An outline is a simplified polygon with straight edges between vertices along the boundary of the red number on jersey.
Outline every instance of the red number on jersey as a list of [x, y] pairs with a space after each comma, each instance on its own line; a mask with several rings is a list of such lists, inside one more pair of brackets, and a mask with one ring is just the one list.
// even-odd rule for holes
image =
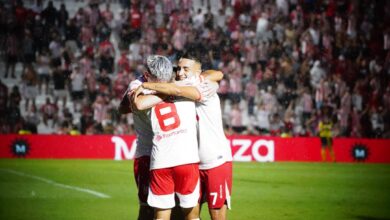
[[177, 111], [176, 106], [172, 103], [168, 103], [162, 102], [164, 103], [157, 104], [155, 107], [155, 113], [162, 131], [168, 131], [176, 128], [179, 127], [180, 123], [180, 119], [177, 113]]

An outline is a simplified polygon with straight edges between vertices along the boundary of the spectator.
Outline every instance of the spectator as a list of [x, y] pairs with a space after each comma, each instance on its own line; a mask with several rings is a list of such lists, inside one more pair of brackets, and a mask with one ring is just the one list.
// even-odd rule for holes
[[19, 108], [20, 107], [20, 103], [22, 98], [19, 88], [17, 85], [14, 85], [12, 88], [11, 92], [9, 96], [9, 106], [15, 106]]
[[11, 97], [10, 102], [10, 104], [8, 108], [7, 116], [6, 120], [9, 126], [9, 132], [14, 134], [18, 132], [21, 128], [22, 126], [23, 118], [20, 109], [19, 103]]
[[54, 86], [54, 93], [53, 91], [54, 97], [54, 104], [57, 105], [58, 105], [58, 100], [62, 99], [62, 107], [65, 107], [67, 102], [67, 94], [68, 94], [66, 86], [68, 81], [68, 79], [64, 73], [63, 71], [62, 71], [58, 68], [54, 68], [53, 71], [52, 75]]
[[9, 33], [6, 39], [5, 45], [5, 49], [6, 65], [5, 76], [3, 77], [7, 78], [8, 76], [9, 71], [11, 68], [11, 77], [13, 78], [17, 77], [15, 75], [15, 66], [18, 60], [17, 59], [19, 51], [18, 50], [19, 46], [18, 39], [17, 35], [14, 33]]
[[17, 134], [22, 135], [32, 134], [32, 131], [31, 131], [29, 126], [23, 121], [21, 121], [21, 126], [17, 132]]
[[270, 129], [270, 112], [266, 107], [264, 103], [259, 103], [255, 112], [257, 112], [256, 117], [257, 125], [255, 125], [255, 129], [257, 130], [258, 134], [263, 135], [269, 135]]
[[284, 120], [283, 118], [284, 124], [284, 128], [283, 133], [284, 133], [288, 134], [292, 136], [292, 132], [294, 127], [295, 127], [295, 122], [296, 118], [293, 109], [294, 104], [292, 100], [289, 105], [284, 114]]
[[362, 130], [361, 122], [361, 118], [364, 113], [363, 113], [355, 107], [354, 107], [351, 114], [351, 131], [350, 136], [353, 137], [358, 137], [356, 138], [362, 137], [362, 133], [361, 128]]
[[23, 40], [23, 71], [25, 70], [26, 66], [35, 63], [35, 56], [36, 48], [34, 40], [33, 40], [31, 32], [27, 29], [25, 31], [25, 36]]
[[60, 124], [66, 121], [66, 123], [67, 121], [69, 125], [73, 124], [73, 115], [70, 111], [69, 108], [65, 107], [65, 109], [64, 107], [61, 113], [60, 111], [59, 118], [58, 116]]
[[267, 18], [267, 14], [263, 12], [259, 18], [258, 17], [256, 29], [257, 37], [260, 41], [265, 41], [265, 35], [268, 28], [269, 23]]
[[308, 88], [304, 87], [303, 90], [302, 94], [301, 99], [300, 101], [303, 109], [302, 115], [303, 123], [305, 124], [307, 120], [311, 118], [311, 114], [312, 114], [314, 108], [313, 107], [313, 101], [312, 97], [309, 92]]
[[103, 69], [100, 74], [96, 81], [97, 81], [98, 90], [98, 94], [109, 96], [111, 92], [111, 80], [107, 73], [108, 72], [104, 69]]
[[284, 125], [281, 119], [279, 114], [278, 113], [274, 113], [270, 118], [269, 122], [270, 134], [272, 136], [280, 136], [283, 130], [284, 126]]
[[126, 117], [122, 117], [120, 121], [116, 127], [115, 128], [114, 133], [118, 135], [124, 135], [133, 134], [133, 132], [130, 126], [129, 125], [128, 120], [127, 122]]
[[94, 123], [93, 115], [93, 111], [91, 107], [92, 106], [87, 105], [83, 105], [82, 112], [81, 110], [80, 125], [80, 132], [83, 134], [87, 134]]
[[33, 106], [35, 106], [36, 98], [36, 97], [38, 94], [38, 86], [37, 88], [38, 81], [38, 77], [36, 72], [33, 66], [32, 65], [28, 65], [22, 76], [22, 83], [24, 87], [24, 93], [23, 97], [26, 99], [25, 104], [25, 108], [26, 112], [28, 110], [30, 101], [31, 101]]
[[31, 131], [32, 134], [36, 134], [38, 133], [38, 129], [37, 129], [39, 122], [40, 124], [40, 119], [39, 114], [37, 111], [37, 110], [36, 106], [31, 106], [29, 110], [26, 113], [25, 120], [25, 124], [24, 124], [27, 129], [27, 130]]
[[42, 84], [44, 84], [45, 88], [45, 94], [48, 95], [49, 91], [50, 74], [51, 74], [50, 63], [50, 58], [47, 49], [43, 49], [41, 55], [40, 53], [37, 59], [37, 69], [39, 81], [39, 85], [38, 87], [40, 95], [42, 92]]
[[61, 47], [60, 36], [56, 33], [54, 32], [52, 35], [52, 39], [49, 44], [49, 48], [51, 56], [51, 64], [53, 68], [56, 68], [60, 66], [61, 65], [62, 45]]
[[249, 116], [254, 115], [255, 97], [258, 91], [257, 86], [253, 78], [250, 78], [250, 79], [245, 88], [245, 97], [248, 105], [247, 106]]
[[230, 119], [231, 117], [230, 125], [230, 129], [232, 134], [240, 134], [246, 130], [247, 129], [246, 126], [243, 125], [242, 120], [242, 113], [240, 109], [238, 104], [234, 104], [232, 107], [232, 109], [230, 112]]
[[80, 72], [80, 68], [77, 64], [75, 67], [74, 65], [73, 71], [71, 74], [70, 79], [71, 91], [71, 95], [73, 103], [73, 108], [75, 112], [81, 111], [80, 110], [81, 101], [84, 99], [85, 91], [84, 93], [85, 80], [85, 76]]
[[326, 74], [324, 70], [321, 66], [320, 61], [316, 60], [314, 64], [310, 71], [310, 82], [312, 87], [314, 88], [318, 88], [320, 84], [321, 80], [325, 78]]
[[113, 24], [112, 23], [114, 16], [111, 9], [110, 3], [106, 3], [105, 8], [105, 9], [100, 12], [101, 15], [105, 22], [111, 26], [112, 28]]
[[44, 48], [48, 47], [49, 41], [49, 34], [47, 33], [47, 29], [45, 29], [45, 25], [44, 22], [39, 14], [35, 15], [34, 25], [32, 28], [32, 33], [33, 39], [35, 43], [36, 49], [40, 54]]
[[46, 99], [45, 105], [44, 103], [40, 108], [40, 111], [42, 115], [44, 125], [47, 126], [48, 126], [48, 120], [52, 120], [52, 129], [58, 121], [58, 106], [54, 103], [52, 103], [50, 98], [48, 96]]
[[227, 78], [226, 74], [225, 74], [223, 79], [221, 80], [219, 84], [219, 88], [217, 92], [219, 96], [221, 103], [221, 108], [223, 114], [225, 110], [225, 102], [227, 99], [228, 98], [229, 82]]
[[[33, 15], [28, 15], [29, 8], [19, 3], [1, 9], [0, 23], [4, 31], [0, 33], [0, 40], [3, 44], [5, 71], [4, 76], [16, 78], [15, 65], [19, 61], [27, 64], [36, 60], [34, 51], [38, 53], [36, 70], [39, 76], [39, 93], [43, 91], [56, 100], [65, 98], [71, 64], [78, 64], [85, 79], [88, 98], [83, 105], [92, 105], [98, 93], [110, 98], [112, 104], [118, 100], [116, 94], [123, 87], [128, 78], [134, 78], [143, 73], [138, 66], [147, 54], [158, 53], [173, 59], [184, 48], [197, 48], [205, 55], [203, 59], [204, 67], [222, 69], [226, 78], [220, 84], [221, 105], [226, 106], [223, 118], [229, 118], [230, 102], [222, 103], [226, 92], [231, 92], [230, 99], [244, 107], [242, 117], [243, 122], [252, 117], [257, 117], [256, 107], [252, 110], [252, 94], [248, 95], [250, 88], [257, 86], [259, 91], [264, 90], [263, 95], [256, 91], [255, 106], [263, 101], [271, 116], [277, 111], [286, 121], [282, 134], [306, 135], [304, 130], [311, 131], [317, 117], [310, 110], [310, 99], [315, 101], [316, 115], [325, 105], [333, 108], [330, 118], [340, 117], [334, 127], [343, 131], [343, 136], [355, 135], [360, 132], [351, 130], [352, 120], [358, 121], [360, 115], [361, 137], [379, 136], [372, 130], [371, 117], [376, 121], [379, 106], [383, 108], [380, 114], [384, 121], [383, 136], [390, 133], [387, 125], [389, 110], [385, 96], [389, 80], [390, 59], [388, 30], [377, 17], [385, 13], [389, 4], [383, 1], [373, 3], [362, 1], [328, 2], [316, 3], [303, 1], [267, 1], [263, 4], [258, 4], [254, 1], [235, 1], [230, 4], [224, 1], [197, 7], [199, 1], [168, 1], [161, 2], [155, 1], [146, 2], [136, 1], [129, 7], [129, 3], [118, 11], [118, 16], [113, 16], [110, 5], [117, 3], [107, 3], [101, 11], [95, 1], [85, 3], [87, 7], [82, 7], [74, 14], [66, 9], [67, 1], [57, 9], [51, 0], [43, 9], [42, 0], [30, 5]], [[53, 73], [53, 81], [47, 80], [47, 60], [40, 64], [45, 48], [49, 49], [50, 67]], [[66, 90], [64, 96], [57, 93], [53, 97], [47, 89], [53, 87]], [[97, 124], [93, 127], [88, 124], [85, 130], [102, 132], [105, 126]], [[113, 50], [118, 46], [121, 50], [129, 48], [128, 54], [124, 53], [121, 60]], [[120, 121], [111, 111], [113, 127]], [[365, 106], [377, 109], [377, 113], [364, 110]], [[24, 96], [26, 87], [20, 87]], [[114, 60], [128, 61], [117, 64]], [[351, 94], [347, 95], [345, 91], [351, 89]], [[302, 87], [307, 91], [302, 95]], [[61, 108], [66, 106], [65, 99]], [[4, 130], [11, 129], [4, 125]], [[347, 114], [351, 122], [346, 119]]]
[[100, 124], [106, 119], [108, 118], [108, 110], [109, 106], [108, 105], [107, 98], [103, 95], [98, 95], [95, 102], [94, 102], [92, 106], [93, 108], [93, 120]]
[[372, 132], [372, 137], [377, 138], [381, 137], [384, 131], [384, 122], [383, 113], [383, 109], [384, 108], [380, 107], [377, 109], [374, 107], [372, 107], [370, 113], [370, 117]]
[[77, 126], [73, 125], [69, 132], [70, 135], [80, 135], [80, 131], [78, 130]]
[[97, 84], [95, 76], [95, 73], [91, 72], [87, 72], [85, 80], [86, 80], [86, 85], [87, 91], [86, 91], [88, 95], [88, 100], [89, 102], [93, 102], [96, 98], [97, 92]]
[[46, 26], [47, 30], [51, 30], [49, 29], [53, 27], [57, 24], [58, 15], [57, 10], [54, 6], [52, 1], [49, 1], [46, 8], [41, 12], [41, 15], [44, 22]]
[[[194, 15], [192, 21], [193, 19], [193, 25], [195, 29], [201, 29], [199, 28], [203, 27], [204, 21], [204, 14], [203, 16], [202, 10], [200, 7], [197, 11], [196, 15]], [[222, 22], [221, 20], [220, 24]]]
[[113, 45], [107, 38], [99, 44], [99, 53], [100, 61], [99, 70], [101, 71], [104, 69], [107, 73], [112, 74], [114, 70], [114, 59], [115, 51]]
[[242, 87], [241, 82], [241, 77], [239, 72], [235, 72], [231, 75], [229, 83], [230, 87], [229, 94], [230, 99], [233, 105], [235, 104], [239, 104], [241, 100]]
[[69, 134], [70, 130], [70, 125], [68, 121], [63, 121], [58, 128], [56, 134], [61, 135], [65, 135]]
[[0, 114], [2, 119], [4, 117], [7, 110], [8, 104], [9, 95], [8, 94], [8, 87], [0, 80]]
[[363, 109], [363, 98], [358, 89], [358, 87], [355, 87], [354, 89], [354, 93], [352, 95], [352, 108], [356, 108], [357, 111], [362, 111]]
[[64, 3], [61, 3], [60, 8], [60, 9], [57, 14], [58, 23], [58, 27], [60, 31], [61, 36], [65, 39], [66, 29], [67, 22], [69, 18], [69, 14]]

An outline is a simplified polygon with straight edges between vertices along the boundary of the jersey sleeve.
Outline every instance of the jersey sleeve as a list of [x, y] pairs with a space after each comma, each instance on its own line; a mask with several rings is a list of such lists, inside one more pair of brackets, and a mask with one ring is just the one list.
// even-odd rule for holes
[[200, 97], [199, 100], [195, 100], [198, 102], [204, 102], [206, 101], [216, 93], [219, 87], [218, 83], [209, 81], [210, 80], [205, 80], [203, 76], [198, 76], [200, 77], [192, 77], [184, 80], [175, 82], [176, 85], [181, 86], [191, 86], [196, 88], [199, 93]]
[[199, 101], [201, 102], [205, 102], [206, 101], [211, 97], [215, 95], [219, 87], [218, 83], [214, 82], [213, 82], [206, 80], [207, 81], [203, 81], [195, 86], [196, 88], [199, 92], [201, 97]]
[[[140, 86], [141, 86], [143, 82], [140, 80], [138, 79], [131, 81], [128, 87], [128, 91], [126, 92], [132, 91], [136, 89]], [[147, 95], [156, 94], [156, 91], [147, 89], [144, 89], [142, 92], [142, 94]]]
[[136, 89], [140, 86], [141, 86], [143, 82], [141, 80], [137, 79], [132, 81], [131, 81], [128, 87], [128, 91], [131, 91]]

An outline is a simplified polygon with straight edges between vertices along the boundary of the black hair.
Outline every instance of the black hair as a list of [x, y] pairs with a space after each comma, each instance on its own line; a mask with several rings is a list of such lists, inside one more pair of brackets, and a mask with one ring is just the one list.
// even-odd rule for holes
[[179, 59], [183, 59], [181, 58], [193, 60], [199, 63], [201, 63], [200, 57], [200, 53], [198, 51], [194, 50], [186, 50], [188, 51], [183, 52], [185, 53], [179, 54]]

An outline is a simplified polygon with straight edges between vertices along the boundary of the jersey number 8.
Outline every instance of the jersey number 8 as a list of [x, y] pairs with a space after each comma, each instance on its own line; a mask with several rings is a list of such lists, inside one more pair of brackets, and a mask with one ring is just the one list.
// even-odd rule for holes
[[180, 119], [178, 113], [177, 115], [177, 110], [175, 105], [174, 103], [170, 103], [162, 102], [164, 103], [160, 103], [155, 106], [155, 113], [158, 120], [158, 122], [162, 131], [169, 131], [179, 127], [180, 123]]

